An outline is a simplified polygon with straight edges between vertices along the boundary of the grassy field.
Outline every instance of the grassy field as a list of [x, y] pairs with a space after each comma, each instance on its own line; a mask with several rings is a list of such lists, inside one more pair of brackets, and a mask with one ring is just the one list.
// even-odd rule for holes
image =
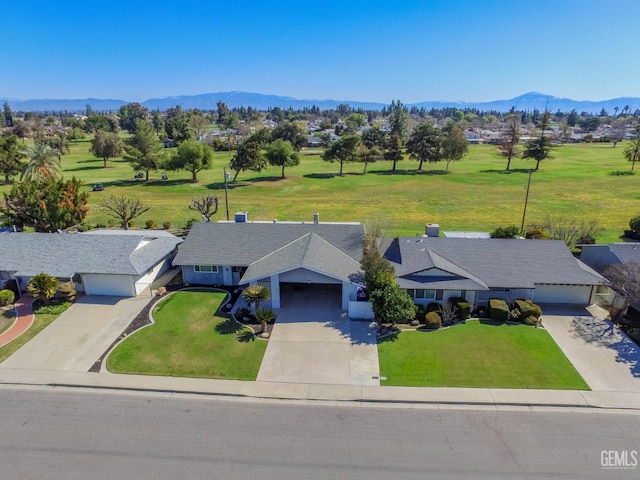
[[177, 292], [156, 306], [153, 312], [155, 324], [139, 330], [121, 342], [108, 357], [107, 366], [110, 371], [118, 373], [131, 373], [152, 375], [255, 380], [266, 348], [267, 342], [254, 340], [252, 333], [232, 320], [214, 315], [227, 296], [226, 292], [195, 289]]
[[36, 314], [35, 319], [31, 327], [27, 331], [11, 342], [0, 348], [0, 363], [4, 361], [51, 323], [60, 315], [44, 314]]
[[397, 340], [380, 342], [378, 347], [381, 376], [388, 378], [380, 384], [388, 386], [474, 387], [497, 388], [564, 389], [590, 390], [588, 386], [545, 330], [523, 325], [514, 325], [485, 321], [471, 320], [448, 329], [428, 332], [412, 331], [399, 333]]
[[[344, 177], [337, 176], [339, 165], [322, 161], [319, 149], [302, 151], [301, 166], [286, 169], [287, 179], [279, 179], [279, 169], [272, 167], [261, 173], [241, 172], [237, 184], [229, 187], [229, 210], [232, 218], [235, 211], [248, 211], [250, 220], [312, 220], [314, 212], [319, 212], [323, 221], [377, 221], [387, 225], [388, 234], [412, 235], [423, 232], [424, 223], [439, 223], [443, 230], [493, 230], [496, 226], [521, 225], [528, 168], [534, 167], [534, 162], [514, 159], [511, 173], [503, 172], [505, 161], [498, 155], [494, 146], [472, 145], [466, 158], [451, 165], [450, 172], [443, 172], [444, 164], [426, 165], [424, 172], [416, 172], [417, 163], [408, 159], [398, 163], [399, 170], [392, 175], [389, 161], [372, 164], [364, 176], [362, 164], [346, 164]], [[554, 148], [552, 159], [542, 162], [540, 170], [533, 175], [526, 224], [541, 220], [547, 214], [562, 215], [577, 219], [597, 219], [605, 230], [597, 239], [604, 242], [617, 240], [631, 217], [640, 213], [640, 175], [615, 175], [611, 173], [630, 171], [630, 165], [622, 156], [624, 143], [612, 148], [611, 144], [575, 144]], [[89, 223], [107, 223], [109, 217], [99, 207], [101, 200], [109, 194], [124, 194], [138, 197], [153, 208], [134, 223], [143, 227], [146, 219], [153, 219], [160, 226], [165, 220], [180, 228], [191, 218], [199, 219], [199, 213], [187, 209], [192, 196], [214, 193], [220, 197], [220, 209], [214, 220], [225, 219], [223, 171], [231, 156], [226, 152], [215, 153], [214, 169], [198, 173], [198, 183], [190, 182], [190, 172], [168, 172], [169, 181], [161, 182], [159, 172], [151, 172], [150, 182], [134, 180], [132, 167], [122, 159], [111, 161], [108, 168], [102, 168], [102, 161], [88, 153], [89, 144], [88, 140], [72, 144], [72, 152], [62, 158], [63, 172], [66, 177], [73, 175], [87, 183], [102, 182], [106, 190], [90, 194]], [[7, 191], [9, 186], [0, 186], [0, 192]]]

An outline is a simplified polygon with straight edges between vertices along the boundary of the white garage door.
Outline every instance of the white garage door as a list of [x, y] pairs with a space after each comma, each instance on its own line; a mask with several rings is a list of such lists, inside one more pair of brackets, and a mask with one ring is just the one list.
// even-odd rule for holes
[[109, 275], [87, 274], [83, 276], [83, 280], [86, 294], [91, 295], [120, 296], [124, 297], [135, 296], [135, 292], [131, 276], [127, 275]]
[[534, 303], [552, 303], [565, 304], [586, 305], [590, 304], [591, 286], [548, 285], [536, 285], [533, 296]]

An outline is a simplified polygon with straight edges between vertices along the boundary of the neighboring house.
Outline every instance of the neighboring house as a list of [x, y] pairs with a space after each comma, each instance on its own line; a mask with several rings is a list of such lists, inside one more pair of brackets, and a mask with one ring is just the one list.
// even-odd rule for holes
[[407, 290], [417, 303], [444, 302], [452, 296], [463, 296], [470, 302], [473, 308], [487, 303], [490, 297], [508, 300], [520, 298], [530, 299], [537, 303], [553, 303], [579, 305], [587, 305], [593, 302], [598, 286], [606, 283], [606, 279], [576, 259], [562, 241], [544, 240], [449, 238], [420, 236], [416, 237], [399, 237], [383, 241], [381, 247], [385, 256], [393, 264], [400, 287]]
[[276, 309], [286, 305], [286, 294], [291, 289], [300, 289], [318, 284], [331, 285], [344, 310], [348, 309], [349, 300], [355, 300], [357, 285], [353, 280], [359, 274], [365, 234], [364, 225], [357, 223], [321, 223], [317, 214], [312, 222], [248, 222], [246, 213], [238, 213], [235, 222], [195, 223], [174, 260], [174, 264], [182, 266], [184, 284], [225, 285], [265, 285], [270, 291], [272, 299], [264, 304]]
[[[603, 273], [610, 265], [635, 263], [640, 264], [640, 243], [614, 243], [612, 244], [605, 244], [583, 245], [580, 258], [582, 262], [599, 272]], [[623, 304], [623, 300], [614, 290], [607, 288], [601, 295], [603, 304], [615, 305], [619, 307]], [[634, 309], [640, 312], [640, 305], [633, 305]]]
[[178, 246], [182, 240], [165, 231], [114, 231], [101, 230], [78, 234], [48, 233], [0, 233], [0, 285], [10, 279], [16, 279], [20, 293], [25, 292], [30, 277], [43, 272], [56, 277], [61, 281], [74, 281], [77, 291], [90, 295], [104, 295], [128, 297], [138, 295], [165, 271], [169, 268]]

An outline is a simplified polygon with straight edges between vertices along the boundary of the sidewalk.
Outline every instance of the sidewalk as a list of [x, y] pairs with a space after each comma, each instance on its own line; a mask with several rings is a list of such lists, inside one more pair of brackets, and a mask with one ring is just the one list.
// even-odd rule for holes
[[431, 405], [441, 408], [486, 408], [505, 409], [518, 407], [537, 408], [558, 408], [588, 412], [598, 409], [640, 410], [640, 394], [628, 392], [612, 392], [490, 389], [484, 388], [438, 388], [386, 387], [359, 385], [332, 385], [221, 380], [162, 377], [69, 371], [14, 369], [0, 369], [0, 384], [109, 389], [134, 391], [209, 395], [218, 397], [291, 400], [309, 404], [318, 402], [336, 404], [343, 401], [356, 406], [395, 405], [416, 408], [420, 406]]
[[32, 305], [34, 298], [30, 296], [24, 296], [17, 300], [15, 304], [17, 315], [17, 317], [11, 327], [9, 328], [0, 335], [0, 348], [14, 340], [30, 328], [33, 323], [35, 316], [32, 309]]

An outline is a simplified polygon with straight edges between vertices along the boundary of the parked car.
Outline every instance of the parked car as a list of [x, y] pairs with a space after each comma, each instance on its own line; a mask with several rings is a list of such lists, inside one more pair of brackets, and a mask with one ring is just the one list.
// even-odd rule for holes
[[104, 189], [104, 185], [101, 183], [95, 183], [93, 186], [92, 190], [95, 191], [103, 191]]

